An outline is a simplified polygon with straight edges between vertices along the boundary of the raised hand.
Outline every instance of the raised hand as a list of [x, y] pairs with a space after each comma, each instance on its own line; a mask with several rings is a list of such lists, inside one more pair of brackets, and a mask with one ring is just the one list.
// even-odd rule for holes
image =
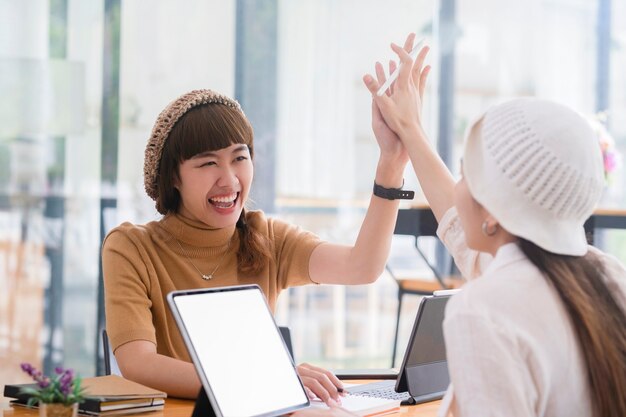
[[388, 127], [402, 139], [404, 139], [404, 133], [417, 127], [421, 130], [421, 113], [423, 96], [430, 66], [424, 66], [424, 61], [429, 50], [427, 46], [421, 49], [414, 62], [409, 53], [414, 43], [415, 35], [410, 33], [403, 48], [395, 44], [391, 45], [393, 51], [398, 55], [401, 65], [398, 77], [386, 94], [378, 96], [377, 91], [384, 81], [384, 73], [380, 64], [376, 64], [377, 79], [368, 74], [363, 79], [367, 87], [372, 94], [373, 99]]
[[399, 58], [401, 65], [399, 75], [386, 93], [378, 97], [377, 92], [381, 83], [385, 79], [378, 74], [382, 69], [381, 64], [376, 64], [377, 79], [368, 74], [363, 79], [372, 96], [375, 105], [387, 126], [397, 135], [407, 151], [423, 192], [438, 221], [453, 206], [454, 180], [448, 169], [435, 150], [430, 144], [422, 125], [421, 112], [424, 93], [430, 66], [424, 66], [424, 61], [429, 50], [428, 46], [422, 48], [414, 61], [409, 53], [413, 45], [415, 35], [411, 34], [407, 38], [403, 49], [392, 43], [392, 48]]
[[[381, 150], [381, 156], [387, 156], [401, 164], [406, 164], [408, 161], [408, 154], [399, 137], [389, 127], [385, 121], [375, 100], [372, 98], [372, 128], [378, 143]], [[376, 72], [379, 84], [385, 83], [385, 74], [382, 65], [376, 62]], [[396, 66], [395, 61], [390, 61], [389, 68], [390, 73], [395, 70]]]

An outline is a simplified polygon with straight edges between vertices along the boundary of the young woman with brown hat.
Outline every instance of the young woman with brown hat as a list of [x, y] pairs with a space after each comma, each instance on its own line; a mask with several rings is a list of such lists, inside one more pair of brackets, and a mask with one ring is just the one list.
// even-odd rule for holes
[[[104, 276], [107, 331], [119, 365], [125, 377], [165, 391], [172, 396], [194, 398], [200, 390], [200, 383], [175, 324], [167, 309], [165, 297], [170, 291], [193, 288], [249, 284], [259, 284], [273, 310], [279, 293], [288, 287], [313, 283], [334, 284], [366, 284], [375, 281], [382, 272], [387, 259], [398, 209], [397, 195], [403, 184], [403, 171], [409, 159], [403, 145], [378, 117], [373, 120], [373, 128], [381, 152], [375, 178], [376, 188], [355, 244], [351, 246], [328, 243], [298, 227], [245, 208], [252, 183], [254, 147], [252, 128], [237, 101], [210, 90], [196, 90], [177, 98], [158, 117], [145, 151], [144, 176], [146, 192], [156, 203], [156, 208], [163, 216], [160, 220], [141, 225], [125, 223], [112, 230], [105, 240], [102, 251]], [[297, 367], [308, 393], [326, 401], [337, 400], [341, 382], [328, 371], [306, 364]]]

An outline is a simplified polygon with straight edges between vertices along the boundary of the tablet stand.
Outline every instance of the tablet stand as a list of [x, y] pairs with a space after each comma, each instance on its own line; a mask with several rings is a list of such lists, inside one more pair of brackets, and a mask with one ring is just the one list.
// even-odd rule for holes
[[215, 412], [209, 400], [203, 387], [202, 387], [196, 400], [192, 415], [191, 417], [216, 417]]

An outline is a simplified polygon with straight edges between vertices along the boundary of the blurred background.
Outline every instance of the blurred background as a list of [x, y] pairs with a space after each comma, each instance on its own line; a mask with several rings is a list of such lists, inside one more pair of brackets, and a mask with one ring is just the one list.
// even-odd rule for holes
[[[619, 158], [626, 150], [626, 2], [613, 0], [386, 0], [0, 0], [0, 385], [29, 380], [19, 369], [19, 362], [30, 362], [48, 372], [60, 363], [88, 376], [102, 373], [100, 330], [104, 321], [100, 268], [100, 244], [107, 231], [123, 221], [142, 223], [160, 217], [142, 187], [143, 150], [157, 114], [174, 98], [192, 89], [210, 88], [237, 98], [254, 126], [256, 146], [254, 207], [301, 225], [328, 240], [353, 243], [370, 197], [378, 151], [370, 126], [370, 97], [360, 78], [373, 70], [374, 62], [393, 59], [389, 42], [401, 43], [410, 31], [428, 40], [432, 70], [424, 107], [426, 131], [446, 162], [456, 174], [464, 131], [473, 118], [490, 105], [515, 96], [537, 96], [558, 100], [585, 114], [597, 123], [598, 137], [604, 147], [607, 184], [601, 206], [626, 209], [625, 174]], [[397, 283], [387, 272], [374, 285], [353, 287], [311, 286], [291, 289], [282, 293], [276, 313], [277, 322], [291, 327], [296, 359], [332, 368], [389, 367], [391, 359], [397, 308]], [[417, 255], [411, 237], [396, 237], [390, 260], [397, 270], [433, 274]], [[597, 235], [598, 245], [626, 262], [626, 231], [612, 230]], [[402, 309], [398, 353], [402, 357], [419, 297], [407, 297]], [[436, 242], [425, 242], [424, 252], [437, 264]], [[406, 188], [420, 190], [410, 167], [405, 174]]]

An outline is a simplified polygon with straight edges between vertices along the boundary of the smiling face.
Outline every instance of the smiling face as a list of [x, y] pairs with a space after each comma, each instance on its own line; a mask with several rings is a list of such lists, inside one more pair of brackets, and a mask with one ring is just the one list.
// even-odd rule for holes
[[221, 104], [207, 104], [192, 109], [183, 115], [173, 127], [164, 145], [157, 178], [159, 194], [157, 201], [157, 209], [162, 213], [179, 213], [186, 217], [201, 221], [211, 227], [219, 228], [235, 225], [241, 214], [250, 191], [253, 174], [253, 134], [252, 127], [241, 111]]
[[234, 144], [216, 151], [208, 151], [197, 155], [181, 163], [179, 169], [179, 178], [175, 185], [180, 194], [181, 202], [178, 213], [188, 218], [201, 221], [211, 227], [220, 228], [234, 225], [238, 220], [249, 192], [253, 176], [253, 168], [249, 151], [246, 145]]

